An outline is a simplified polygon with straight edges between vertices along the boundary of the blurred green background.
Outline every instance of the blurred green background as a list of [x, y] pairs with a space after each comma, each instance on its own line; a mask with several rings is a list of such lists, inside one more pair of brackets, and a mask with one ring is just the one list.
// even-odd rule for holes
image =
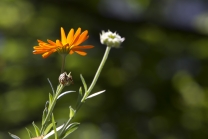
[[[74, 54], [67, 57], [66, 71], [71, 71], [75, 83], [64, 90], [78, 90], [81, 85], [80, 74], [84, 76], [87, 83], [90, 84], [101, 60], [105, 50], [105, 46], [100, 44], [99, 34], [103, 30], [117, 31], [125, 40], [120, 49], [112, 49], [110, 53], [109, 58], [93, 91], [94, 92], [107, 89], [105, 93], [87, 101], [80, 110], [74, 120], [81, 123], [80, 127], [67, 138], [72, 139], [208, 139], [208, 133], [208, 13], [208, 1], [202, 0], [89, 0], [0, 0], [0, 139], [10, 139], [8, 132], [18, 135], [22, 139], [28, 138], [25, 127], [33, 130], [31, 124], [34, 120], [37, 125], [41, 125], [42, 112], [49, 93], [51, 89], [47, 79], [48, 77], [55, 87], [58, 83], [61, 64], [61, 57], [56, 53], [45, 59], [38, 55], [32, 55], [33, 46], [37, 45], [37, 39], [45, 41], [49, 39], [54, 40], [60, 38], [60, 27], [64, 27], [66, 33], [72, 28], [80, 27], [84, 30], [88, 30], [90, 37], [85, 44], [91, 44], [96, 47], [88, 51], [88, 55], [84, 57]], [[60, 99], [56, 105], [54, 113], [59, 125], [68, 119], [68, 105], [75, 106], [77, 93], [72, 93]]]

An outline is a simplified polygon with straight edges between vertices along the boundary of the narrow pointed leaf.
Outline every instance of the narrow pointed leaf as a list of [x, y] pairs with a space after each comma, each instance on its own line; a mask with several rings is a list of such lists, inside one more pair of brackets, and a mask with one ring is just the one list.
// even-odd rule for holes
[[45, 107], [49, 107], [49, 101], [46, 101]]
[[[54, 130], [53, 130], [50, 132], [46, 135], [45, 135], [43, 139], [47, 139], [54, 134]], [[56, 127], [56, 131], [62, 130], [61, 129], [64, 125], [65, 124], [62, 125], [57, 128]]]
[[74, 116], [75, 112], [75, 111], [71, 106], [69, 107], [70, 111], [69, 117], [70, 119]]
[[104, 91], [100, 91], [91, 95], [86, 98], [87, 99], [94, 97], [106, 91], [107, 90], [102, 90]]
[[44, 132], [44, 135], [48, 134], [51, 130], [53, 127], [53, 123], [50, 123], [47, 127]]
[[80, 73], [80, 77], [84, 87], [85, 92], [87, 92], [87, 85], [82, 75]]
[[66, 138], [66, 137], [77, 129], [79, 125], [79, 123], [73, 123], [69, 125], [66, 129], [63, 135], [63, 138], [62, 139]]
[[81, 86], [79, 90], [79, 94], [81, 97], [83, 93], [82, 92], [82, 87]]
[[32, 123], [35, 130], [36, 136], [40, 136], [40, 129], [36, 126], [34, 122]]
[[75, 91], [67, 91], [63, 93], [58, 96], [57, 99], [58, 99], [63, 96], [72, 92], [77, 92]]
[[53, 127], [55, 135], [55, 139], [58, 139], [58, 137], [56, 129], [56, 125], [53, 113], [52, 115], [52, 119]]
[[54, 96], [55, 94], [55, 92], [51, 82], [50, 81], [48, 77], [47, 79], [51, 87], [53, 94]]
[[48, 108], [46, 106], [43, 112], [42, 119], [42, 125], [43, 125], [47, 114], [47, 110]]
[[77, 100], [76, 109], [77, 109], [79, 105], [82, 98], [82, 87], [80, 87], [78, 96]]
[[14, 139], [21, 139], [19, 137], [13, 134], [9, 133], [10, 136]]
[[34, 136], [30, 130], [26, 128], [27, 131], [30, 138], [33, 138]]
[[53, 97], [49, 92], [49, 106], [50, 108], [53, 100]]

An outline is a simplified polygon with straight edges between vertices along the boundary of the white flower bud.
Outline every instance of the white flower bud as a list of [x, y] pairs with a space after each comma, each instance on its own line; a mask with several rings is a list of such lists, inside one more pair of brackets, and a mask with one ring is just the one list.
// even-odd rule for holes
[[100, 35], [100, 39], [101, 43], [106, 45], [110, 47], [112, 47], [119, 48], [121, 43], [125, 40], [125, 38], [121, 38], [121, 36], [116, 33], [117, 32], [113, 33], [110, 31], [107, 32], [103, 31], [102, 32]]

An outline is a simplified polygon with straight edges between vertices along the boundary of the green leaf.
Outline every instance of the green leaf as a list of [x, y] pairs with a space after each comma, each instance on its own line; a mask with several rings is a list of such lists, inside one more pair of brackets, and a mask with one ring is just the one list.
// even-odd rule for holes
[[91, 95], [86, 98], [87, 99], [94, 97], [106, 91], [107, 90], [102, 90], [104, 91], [100, 91], [95, 93]]
[[55, 94], [55, 92], [51, 82], [50, 81], [48, 77], [47, 79], [51, 87], [53, 94], [54, 96]]
[[53, 97], [49, 92], [49, 106], [50, 108], [53, 100]]
[[47, 113], [48, 109], [47, 111], [48, 108], [46, 106], [43, 112], [42, 119], [42, 124], [43, 126]]
[[82, 75], [80, 73], [80, 77], [84, 87], [85, 91], [86, 93], [87, 91], [87, 85]]
[[[52, 130], [52, 131], [45, 135], [44, 138], [45, 139], [47, 139], [54, 134], [54, 130]], [[64, 124], [56, 128], [56, 131], [58, 131], [62, 129], [64, 125]], [[52, 124], [52, 123], [51, 122], [51, 124]]]
[[64, 92], [57, 97], [57, 99], [58, 99], [63, 96], [72, 92], [77, 92], [75, 91], [67, 91], [65, 92]]
[[66, 138], [66, 137], [77, 129], [79, 125], [79, 123], [73, 123], [69, 125], [64, 132], [63, 137], [62, 139]]
[[53, 127], [55, 135], [55, 139], [58, 139], [58, 135], [56, 129], [56, 125], [53, 113], [52, 114], [52, 119]]
[[71, 106], [69, 107], [70, 111], [69, 117], [70, 119], [74, 116], [75, 112], [75, 111]]
[[21, 139], [19, 137], [13, 134], [9, 133], [10, 136], [14, 139]]
[[40, 136], [40, 129], [36, 126], [34, 122], [32, 123], [36, 133], [36, 136]]
[[30, 138], [33, 138], [34, 136], [30, 130], [26, 128], [27, 131]]
[[76, 108], [77, 110], [80, 104], [80, 102], [82, 98], [82, 87], [80, 87], [78, 96], [76, 106]]
[[53, 126], [53, 123], [50, 123], [47, 127], [44, 132], [44, 135], [48, 134], [48, 132], [50, 132]]
[[82, 96], [82, 87], [80, 87], [79, 92], [79, 96]]

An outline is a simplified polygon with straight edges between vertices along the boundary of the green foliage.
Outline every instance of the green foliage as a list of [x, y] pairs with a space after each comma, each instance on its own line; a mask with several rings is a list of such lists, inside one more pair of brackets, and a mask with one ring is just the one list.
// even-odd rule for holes
[[36, 137], [32, 134], [32, 133], [27, 127], [26, 129], [27, 131], [30, 138]]
[[44, 132], [44, 135], [48, 134], [51, 130], [53, 127], [53, 123], [50, 123], [46, 128]]
[[105, 92], [105, 90], [101, 91], [94, 93], [90, 95], [85, 99], [88, 99], [94, 97], [101, 94]]
[[67, 91], [62, 93], [56, 98], [58, 99], [63, 96], [70, 93], [75, 92], [77, 91]]
[[10, 136], [14, 139], [21, 139], [19, 137], [13, 134], [9, 133]]
[[54, 132], [55, 139], [58, 139], [58, 135], [56, 129], [56, 124], [53, 113], [52, 114], [52, 120]]
[[63, 135], [62, 139], [66, 138], [66, 137], [77, 129], [79, 125], [79, 123], [73, 123], [68, 126], [63, 134]]
[[75, 113], [75, 111], [70, 105], [69, 110], [70, 108], [69, 117], [71, 119], [72, 119]]
[[34, 121], [32, 124], [33, 126], [37, 137], [41, 135], [40, 130], [35, 124]]
[[83, 76], [80, 74], [80, 76], [82, 83], [84, 87], [85, 92], [87, 92], [87, 85]]
[[52, 84], [50, 80], [49, 79], [48, 77], [47, 79], [48, 81], [52, 90], [53, 94], [54, 96], [55, 94], [55, 92]]
[[49, 109], [51, 106], [53, 101], [53, 97], [49, 92]]
[[43, 112], [42, 119], [42, 125], [43, 125], [47, 114], [48, 108], [46, 106]]

